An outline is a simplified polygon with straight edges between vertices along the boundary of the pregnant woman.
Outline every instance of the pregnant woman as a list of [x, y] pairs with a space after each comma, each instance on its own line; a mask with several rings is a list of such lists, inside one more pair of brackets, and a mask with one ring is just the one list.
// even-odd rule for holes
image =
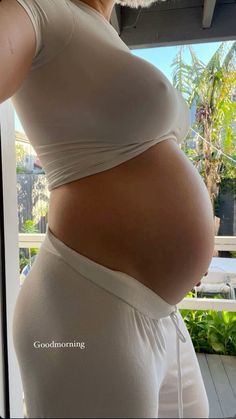
[[[25, 131], [45, 170], [50, 196], [47, 231], [36, 259], [20, 290], [14, 311], [13, 332], [14, 345], [19, 364], [28, 418], [144, 418], [209, 417], [209, 405], [200, 369], [190, 336], [176, 304], [197, 284], [207, 270], [212, 257], [214, 245], [214, 216], [207, 189], [199, 173], [178, 146], [190, 129], [190, 112], [184, 99], [158, 68], [141, 58], [134, 56], [109, 21], [115, 0], [2, 0], [0, 6], [1, 69], [7, 70], [0, 74], [0, 102], [11, 98]], [[151, 1], [118, 1], [132, 7], [151, 5]]]

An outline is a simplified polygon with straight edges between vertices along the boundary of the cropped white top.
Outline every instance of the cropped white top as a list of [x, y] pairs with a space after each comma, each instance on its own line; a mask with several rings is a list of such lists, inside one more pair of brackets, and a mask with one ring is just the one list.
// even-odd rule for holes
[[20, 87], [11, 99], [27, 136], [42, 164], [47, 178], [49, 191], [66, 183], [109, 169], [138, 155], [159, 142], [172, 137], [179, 144], [186, 136], [190, 127], [190, 111], [182, 95], [158, 68], [141, 58], [135, 56], [121, 39], [115, 29], [101, 13], [80, 0], [17, 0], [25, 10], [32, 22], [36, 35], [36, 51], [31, 67]]

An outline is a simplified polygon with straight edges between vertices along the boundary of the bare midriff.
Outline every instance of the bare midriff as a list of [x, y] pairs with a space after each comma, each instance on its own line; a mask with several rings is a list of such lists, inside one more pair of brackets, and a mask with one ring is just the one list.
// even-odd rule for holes
[[208, 191], [199, 173], [173, 139], [168, 139], [157, 144], [141, 154], [111, 169], [63, 185], [51, 191], [49, 205], [48, 226], [54, 235], [72, 249], [92, 260], [110, 269], [126, 273], [145, 285], [170, 304], [177, 304], [201, 279], [208, 268], [214, 251], [214, 215]]

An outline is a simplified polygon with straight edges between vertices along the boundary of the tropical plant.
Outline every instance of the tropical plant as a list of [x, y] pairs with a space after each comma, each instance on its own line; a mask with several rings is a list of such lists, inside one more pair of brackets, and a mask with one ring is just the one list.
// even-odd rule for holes
[[184, 320], [192, 340], [196, 352], [214, 354], [230, 355], [235, 356], [236, 354], [236, 312], [218, 311], [208, 310], [210, 311], [198, 310], [192, 310], [180, 309], [180, 312]]
[[[183, 150], [196, 167], [203, 178], [213, 206], [218, 193], [220, 182], [223, 177], [232, 178], [236, 178], [236, 168], [235, 161], [231, 156], [236, 154], [236, 133], [233, 129], [232, 123], [236, 121], [236, 103], [235, 99], [236, 85], [236, 66], [235, 62], [236, 54], [236, 42], [233, 42], [228, 52], [224, 55], [228, 43], [222, 42], [217, 50], [206, 65], [197, 58], [192, 46], [181, 46], [172, 64], [174, 68], [173, 75], [173, 84], [183, 95], [190, 108], [196, 107], [195, 121], [193, 123], [192, 127], [197, 133], [196, 149], [192, 149], [187, 146], [189, 137], [191, 138], [192, 132], [187, 136], [182, 146]], [[182, 53], [184, 48], [189, 48], [192, 62], [188, 64], [183, 61]], [[222, 150], [226, 155], [228, 152], [228, 158], [223, 155]], [[220, 149], [219, 153], [216, 149]]]

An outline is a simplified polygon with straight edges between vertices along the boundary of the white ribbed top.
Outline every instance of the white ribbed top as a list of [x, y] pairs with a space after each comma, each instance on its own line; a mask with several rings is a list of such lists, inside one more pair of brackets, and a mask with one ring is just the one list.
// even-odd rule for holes
[[109, 169], [138, 155], [160, 141], [171, 138], [180, 143], [190, 129], [190, 111], [184, 98], [173, 86], [160, 70], [145, 60], [132, 54], [126, 44], [122, 41], [114, 28], [101, 13], [80, 0], [17, 0], [24, 8], [32, 21], [36, 35], [36, 50], [32, 66], [20, 88], [13, 96], [12, 100], [23, 127], [44, 168], [50, 190], [69, 182]]

